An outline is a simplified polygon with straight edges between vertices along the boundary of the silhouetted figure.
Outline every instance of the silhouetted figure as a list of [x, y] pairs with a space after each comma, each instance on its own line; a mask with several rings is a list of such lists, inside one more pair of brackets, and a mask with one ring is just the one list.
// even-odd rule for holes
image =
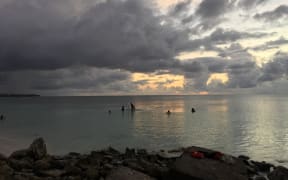
[[121, 110], [123, 113], [125, 111], [125, 107], [126, 106], [122, 105]]
[[170, 115], [171, 113], [169, 109], [166, 113], [168, 114], [166, 115]]
[[109, 116], [112, 112], [111, 110], [108, 110], [108, 111]]
[[194, 108], [192, 108], [191, 111], [193, 113], [195, 113], [196, 112]]
[[4, 120], [4, 115], [2, 114], [1, 113], [0, 120]]
[[132, 103], [130, 103], [132, 113], [133, 112], [136, 110], [136, 109], [134, 104]]

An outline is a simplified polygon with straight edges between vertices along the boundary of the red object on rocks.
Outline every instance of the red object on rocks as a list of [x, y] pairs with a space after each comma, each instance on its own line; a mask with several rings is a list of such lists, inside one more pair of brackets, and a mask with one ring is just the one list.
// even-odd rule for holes
[[205, 157], [203, 153], [197, 151], [193, 151], [191, 154], [192, 157], [199, 159], [203, 159]]
[[219, 160], [221, 160], [223, 156], [223, 153], [219, 152], [216, 152], [214, 155], [214, 159]]

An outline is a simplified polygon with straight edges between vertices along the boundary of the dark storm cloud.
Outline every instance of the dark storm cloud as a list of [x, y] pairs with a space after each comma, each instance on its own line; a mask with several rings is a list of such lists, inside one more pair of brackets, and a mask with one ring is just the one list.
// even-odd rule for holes
[[234, 30], [226, 30], [219, 28], [218, 28], [210, 35], [209, 39], [214, 42], [221, 43], [233, 42], [240, 39], [251, 38], [259, 38], [269, 35], [266, 33], [260, 33], [254, 32], [256, 33], [239, 32]]
[[275, 48], [279, 48], [279, 46], [283, 45], [288, 44], [288, 40], [283, 37], [281, 37], [278, 39], [273, 41], [269, 41], [262, 45], [251, 48], [254, 50], [266, 50]]
[[283, 77], [287, 77], [288, 73], [288, 54], [282, 53], [277, 53], [272, 61], [271, 61], [264, 65], [262, 75], [259, 79], [260, 82], [271, 81], [272, 81], [283, 78]]
[[193, 0], [187, 0], [180, 2], [170, 9], [170, 10], [169, 14], [173, 16], [178, 16], [180, 14], [185, 13], [188, 9], [189, 11], [189, 7], [192, 1]]
[[135, 88], [134, 84], [130, 83], [130, 73], [124, 71], [103, 69], [83, 67], [76, 67], [72, 69], [61, 69], [50, 71], [45, 70], [39, 71], [19, 71], [1, 72], [0, 77], [5, 76], [5, 82], [0, 82], [1, 91], [21, 93], [22, 92], [40, 92], [46, 94], [50, 92], [54, 92], [61, 91], [65, 90], [69, 92], [70, 91], [76, 90], [80, 92], [84, 90], [86, 91], [90, 90], [97, 93], [104, 93], [113, 92], [118, 90], [122, 92], [127, 92]]
[[272, 11], [268, 11], [263, 13], [257, 14], [253, 17], [256, 19], [268, 21], [269, 21], [273, 22], [271, 21], [277, 20], [283, 18], [287, 18], [288, 16], [288, 6], [286, 5], [282, 5], [278, 7]]
[[196, 9], [196, 14], [205, 19], [208, 18], [216, 18], [220, 16], [226, 12], [232, 5], [232, 3], [228, 0], [203, 0], [200, 4], [197, 10]]
[[280, 37], [280, 38], [274, 41], [270, 41], [265, 44], [267, 45], [279, 45], [288, 44], [288, 40], [283, 37]]
[[[189, 90], [189, 86], [193, 86], [196, 90], [201, 91], [213, 90], [213, 88], [219, 89], [220, 88], [252, 88], [258, 86], [260, 82], [259, 79], [264, 70], [257, 66], [252, 57], [247, 51], [247, 49], [243, 49], [243, 47], [238, 44], [233, 44], [224, 51], [228, 53], [222, 59], [221, 57], [215, 58], [216, 57], [204, 58], [200, 58], [192, 59], [186, 62], [182, 62], [179, 67], [186, 73], [184, 73], [186, 80], [186, 89]], [[215, 73], [228, 73], [229, 81], [225, 84], [219, 81], [214, 81], [212, 85], [206, 84], [211, 74]]]
[[253, 8], [258, 5], [266, 3], [268, 0], [240, 0], [237, 2], [237, 6], [240, 7], [242, 7], [246, 9], [250, 9]]
[[164, 68], [170, 64], [175, 54], [185, 49], [188, 39], [188, 33], [171, 27], [168, 25], [160, 25], [161, 18], [155, 16], [153, 10], [146, 5], [140, 0], [131, 0], [123, 1], [111, 0], [96, 4], [86, 10], [86, 9], [77, 14], [72, 7], [74, 1], [48, 1], [32, 0], [28, 2], [14, 0], [0, 8], [0, 23], [2, 28], [0, 30], [0, 56], [1, 60], [0, 65], [0, 70], [4, 71], [9, 70], [45, 70], [49, 69], [51, 70], [69, 67], [75, 65], [83, 65], [116, 69], [120, 68], [132, 71], [151, 72], [162, 67]]

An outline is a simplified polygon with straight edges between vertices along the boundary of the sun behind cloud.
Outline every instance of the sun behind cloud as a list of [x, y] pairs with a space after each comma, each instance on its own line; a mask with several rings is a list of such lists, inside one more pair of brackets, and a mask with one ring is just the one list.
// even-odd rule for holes
[[152, 74], [138, 73], [133, 73], [132, 78], [132, 80], [133, 82], [139, 84], [137, 85], [140, 90], [145, 90], [150, 89], [154, 90], [161, 89], [165, 89], [167, 90], [172, 89], [176, 89], [178, 88], [183, 89], [184, 83], [184, 78], [182, 75], [162, 74], [158, 74], [150, 73]]

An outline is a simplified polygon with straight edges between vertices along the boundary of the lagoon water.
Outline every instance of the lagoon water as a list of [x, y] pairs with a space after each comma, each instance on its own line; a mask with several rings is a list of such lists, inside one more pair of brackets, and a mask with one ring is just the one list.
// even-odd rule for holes
[[[209, 96], [137, 96], [131, 97], [127, 96], [93, 97], [36, 97], [14, 98], [0, 98], [0, 113], [4, 113], [7, 117], [5, 121], [0, 121], [0, 152], [8, 154], [15, 150], [27, 147], [33, 139], [40, 136], [44, 138], [47, 143], [49, 153], [61, 154], [73, 151], [85, 153], [92, 150], [96, 150], [110, 146], [123, 150], [125, 147], [146, 148], [150, 150], [169, 149], [174, 149], [179, 147], [195, 145], [211, 148], [236, 155], [245, 154], [256, 160], [263, 160], [274, 163], [278, 160], [288, 160], [288, 97], [284, 95], [219, 95]], [[130, 101], [135, 104], [137, 110], [133, 113], [128, 109]], [[121, 105], [127, 106], [125, 112], [121, 112]], [[191, 113], [192, 106], [196, 109], [196, 113]], [[168, 109], [172, 112], [168, 117], [166, 113]], [[107, 110], [112, 111], [110, 115]]]

